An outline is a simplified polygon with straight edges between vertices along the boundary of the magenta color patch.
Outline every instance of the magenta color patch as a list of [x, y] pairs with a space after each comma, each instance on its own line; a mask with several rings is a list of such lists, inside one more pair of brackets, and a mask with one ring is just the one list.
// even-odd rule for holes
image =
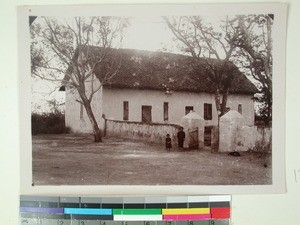
[[211, 214], [181, 214], [177, 215], [163, 215], [163, 220], [199, 220], [212, 219]]

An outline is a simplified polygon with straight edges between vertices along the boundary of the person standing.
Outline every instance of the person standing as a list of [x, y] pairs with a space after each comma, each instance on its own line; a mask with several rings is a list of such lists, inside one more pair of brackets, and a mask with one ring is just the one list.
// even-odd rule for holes
[[166, 137], [166, 148], [169, 152], [172, 147], [171, 140], [171, 139], [169, 134], [167, 134]]
[[181, 147], [182, 149], [183, 145], [185, 138], [185, 132], [183, 131], [183, 127], [180, 127], [178, 134], [177, 132], [178, 143], [178, 147]]

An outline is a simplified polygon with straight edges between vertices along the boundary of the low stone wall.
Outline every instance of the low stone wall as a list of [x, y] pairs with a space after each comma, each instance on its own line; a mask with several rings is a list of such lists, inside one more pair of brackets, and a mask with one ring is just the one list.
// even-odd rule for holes
[[249, 150], [258, 151], [262, 151], [266, 152], [271, 151], [272, 143], [272, 128], [270, 127], [262, 127], [252, 126], [250, 127], [248, 126], [244, 126], [240, 128], [240, 131], [238, 137], [236, 141], [236, 147], [238, 151], [245, 151]]
[[220, 133], [220, 151], [246, 151], [251, 150], [256, 151], [267, 152], [271, 151], [272, 143], [272, 129], [269, 127], [246, 126], [236, 126], [230, 129], [228, 127], [228, 132], [224, 134]]
[[[220, 130], [220, 144], [219, 151], [223, 152], [238, 151], [246, 151], [250, 150], [257, 151], [262, 151], [266, 152], [271, 151], [272, 143], [272, 128], [268, 127], [246, 126], [236, 126], [231, 129], [227, 128], [227, 129]], [[172, 146], [177, 146], [177, 133], [180, 126], [173, 124], [148, 124], [137, 122], [130, 122], [110, 120], [106, 120], [106, 128], [105, 132], [107, 137], [120, 137], [129, 138], [135, 140], [142, 140], [150, 142], [161, 143], [163, 146], [165, 143], [166, 134], [170, 134], [172, 141]], [[216, 140], [212, 140], [212, 148], [214, 148], [213, 145], [217, 144]]]
[[220, 118], [220, 134], [219, 151], [223, 152], [238, 151], [246, 151], [250, 150], [257, 151], [262, 151], [266, 152], [271, 151], [272, 145], [272, 128], [268, 127], [246, 126], [245, 120], [243, 116], [238, 112], [234, 110], [230, 110], [229, 112], [224, 115]]
[[124, 121], [106, 120], [106, 136], [111, 137], [121, 137], [133, 139], [138, 140], [143, 140], [158, 143], [165, 144], [165, 139], [167, 134], [170, 134], [172, 141], [173, 146], [177, 145], [177, 133], [180, 126], [173, 124], [157, 124], [155, 123], [151, 124], [147, 124], [139, 122], [128, 122]]

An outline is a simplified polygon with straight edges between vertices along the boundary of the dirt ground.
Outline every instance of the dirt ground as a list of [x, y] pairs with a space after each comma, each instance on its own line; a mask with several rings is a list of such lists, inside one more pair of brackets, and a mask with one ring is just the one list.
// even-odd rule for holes
[[63, 134], [65, 135], [41, 135], [33, 136], [33, 185], [119, 185], [123, 184], [138, 185], [220, 185], [227, 185], [272, 184], [272, 174], [271, 155], [253, 152], [242, 152], [240, 157], [232, 156], [225, 153], [212, 153], [207, 150], [190, 150], [173, 147], [170, 152], [166, 151], [164, 145], [149, 143], [141, 141], [135, 141], [118, 138], [104, 138], [102, 143], [94, 143], [92, 135]]

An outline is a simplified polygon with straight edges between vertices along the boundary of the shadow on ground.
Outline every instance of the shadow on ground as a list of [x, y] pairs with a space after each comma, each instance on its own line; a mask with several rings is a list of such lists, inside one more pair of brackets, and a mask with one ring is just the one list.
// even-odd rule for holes
[[33, 136], [33, 181], [34, 185], [249, 185], [272, 184], [272, 174], [271, 155], [254, 152], [242, 152], [240, 157], [231, 156], [226, 153], [213, 153], [203, 150], [186, 150], [178, 148], [172, 148], [171, 152], [166, 151], [163, 145], [118, 138], [104, 138], [102, 143], [93, 143], [93, 136], [87, 135], [63, 134], [65, 135], [41, 135]]

